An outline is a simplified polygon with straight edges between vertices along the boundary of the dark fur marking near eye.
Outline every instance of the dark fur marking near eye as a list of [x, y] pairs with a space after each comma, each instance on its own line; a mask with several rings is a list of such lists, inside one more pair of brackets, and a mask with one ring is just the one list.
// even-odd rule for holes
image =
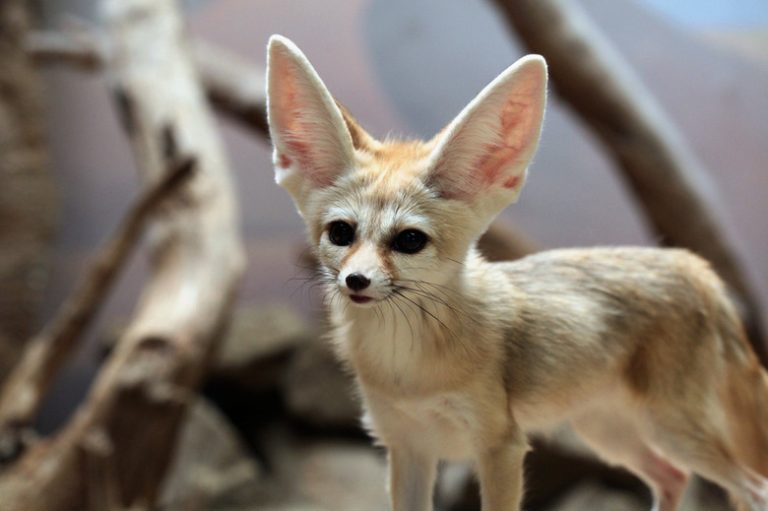
[[384, 271], [388, 277], [392, 280], [397, 280], [399, 277], [396, 267], [392, 261], [391, 256], [391, 251], [388, 244], [379, 246], [377, 250], [377, 254], [380, 260]]

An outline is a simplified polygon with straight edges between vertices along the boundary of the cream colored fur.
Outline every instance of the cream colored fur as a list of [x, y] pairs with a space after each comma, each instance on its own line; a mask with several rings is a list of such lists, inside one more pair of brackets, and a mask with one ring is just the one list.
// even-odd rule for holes
[[[338, 355], [355, 373], [371, 433], [389, 451], [391, 501], [395, 511], [430, 511], [436, 463], [440, 460], [473, 460], [479, 477], [484, 511], [513, 511], [521, 506], [526, 433], [569, 421], [598, 454], [635, 472], [653, 488], [656, 511], [674, 511], [690, 469], [723, 485], [746, 510], [768, 511], [768, 407], [766, 378], [747, 342], [720, 280], [703, 260], [685, 251], [641, 248], [609, 248], [549, 251], [508, 263], [488, 263], [474, 246], [495, 215], [518, 197], [538, 141], [545, 104], [546, 68], [541, 56], [525, 57], [506, 70], [474, 99], [447, 128], [430, 141], [376, 141], [332, 97], [299, 49], [286, 39], [275, 35], [269, 43], [268, 110], [278, 184], [288, 189], [307, 224], [310, 242], [321, 264], [334, 331], [333, 340]], [[406, 230], [424, 232], [427, 244], [414, 253], [403, 253], [396, 241]], [[353, 239], [331, 241], [332, 226], [340, 221], [355, 231]], [[354, 279], [362, 274], [367, 282], [361, 289]]]

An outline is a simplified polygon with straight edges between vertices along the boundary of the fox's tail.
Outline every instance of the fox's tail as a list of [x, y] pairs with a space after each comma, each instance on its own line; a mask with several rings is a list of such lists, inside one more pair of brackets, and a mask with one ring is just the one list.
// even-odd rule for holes
[[768, 478], [768, 374], [754, 357], [746, 367], [730, 367], [725, 400], [728, 408], [728, 424], [733, 451], [742, 463], [764, 477]]

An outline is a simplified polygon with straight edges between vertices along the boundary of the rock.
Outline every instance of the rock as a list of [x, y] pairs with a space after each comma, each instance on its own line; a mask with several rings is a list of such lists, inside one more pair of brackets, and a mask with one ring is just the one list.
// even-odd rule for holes
[[158, 508], [172, 510], [233, 508], [252, 504], [257, 496], [255, 488], [264, 475], [255, 460], [251, 458], [235, 431], [213, 406], [201, 398], [190, 409], [181, 431], [177, 447], [159, 499]]
[[[233, 386], [246, 391], [261, 392], [277, 384], [294, 350], [320, 334], [311, 328], [299, 313], [285, 306], [248, 306], [238, 307], [233, 313], [230, 323], [211, 369], [209, 379], [216, 384]], [[99, 354], [101, 358], [106, 358], [124, 332], [128, 321], [120, 319], [115, 321], [106, 327], [100, 338]]]
[[[548, 509], [555, 503], [583, 484], [598, 481], [629, 497], [641, 501], [647, 500], [648, 492], [643, 483], [623, 469], [610, 466], [598, 460], [569, 427], [564, 426], [551, 432], [546, 437], [534, 436], [531, 441], [532, 447], [526, 458], [525, 509]], [[479, 486], [471, 470], [467, 467], [449, 467], [443, 471], [438, 487], [437, 498], [443, 509], [449, 511], [475, 511], [480, 509]]]
[[387, 510], [389, 506], [386, 490], [387, 473], [383, 458], [372, 449], [364, 446], [339, 442], [329, 442], [303, 448], [301, 461], [296, 472], [303, 492], [314, 502], [318, 502], [329, 510], [347, 511], [370, 510]]
[[267, 457], [271, 470], [269, 486], [280, 490], [271, 492], [271, 500], [264, 499], [265, 507], [285, 505], [275, 498], [281, 495], [290, 499], [291, 503], [312, 506], [328, 511], [386, 511], [390, 508], [386, 491], [387, 471], [383, 453], [362, 442], [336, 439], [306, 439], [291, 433], [288, 427], [282, 426], [266, 433]]
[[480, 511], [481, 507], [479, 485], [471, 465], [467, 463], [449, 463], [441, 466], [435, 491], [435, 499], [436, 507], [445, 511]]
[[647, 511], [648, 507], [643, 501], [625, 493], [605, 488], [593, 483], [579, 486], [560, 501], [559, 504], [553, 507], [551, 511], [572, 511], [595, 510], [626, 511]]
[[[585, 447], [575, 435], [567, 433], [547, 442], [537, 439], [532, 442], [533, 448], [526, 458], [527, 488], [526, 502], [532, 509], [550, 505], [556, 500], [572, 491], [576, 487], [593, 482], [598, 482], [618, 492], [643, 502], [647, 501], [649, 492], [644, 483], [622, 468], [610, 465], [600, 460]], [[610, 507], [597, 507], [596, 509], [613, 509]]]
[[290, 359], [294, 349], [306, 343], [316, 335], [298, 313], [286, 307], [254, 307], [240, 307], [235, 311], [227, 334], [215, 361], [211, 378], [215, 381], [236, 385], [244, 390], [259, 391], [277, 384]]
[[730, 504], [728, 497], [724, 491], [715, 485], [697, 477], [693, 477], [682, 499], [679, 507], [679, 511], [730, 511], [733, 509]]
[[283, 378], [282, 389], [288, 411], [295, 417], [312, 426], [324, 428], [351, 430], [359, 430], [361, 409], [355, 390], [355, 384], [353, 379], [335, 358], [328, 343], [320, 339], [313, 339], [295, 353]]

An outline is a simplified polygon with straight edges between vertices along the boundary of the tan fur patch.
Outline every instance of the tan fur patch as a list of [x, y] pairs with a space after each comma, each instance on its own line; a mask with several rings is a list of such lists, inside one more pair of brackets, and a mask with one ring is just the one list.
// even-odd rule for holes
[[357, 252], [361, 248], [362, 244], [357, 240], [351, 244], [347, 250], [345, 254], [341, 259], [339, 267], [344, 267], [347, 263]]

